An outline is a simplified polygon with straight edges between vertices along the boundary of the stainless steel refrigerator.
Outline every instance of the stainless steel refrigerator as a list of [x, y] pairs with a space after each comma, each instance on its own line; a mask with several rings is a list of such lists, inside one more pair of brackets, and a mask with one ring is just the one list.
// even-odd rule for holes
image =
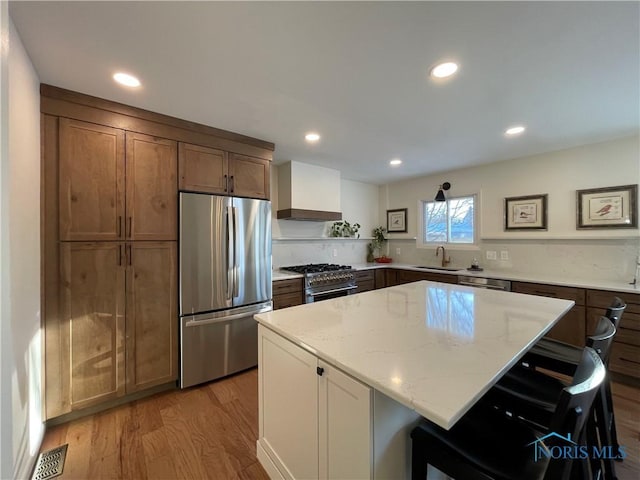
[[182, 192], [179, 200], [180, 216], [179, 255], [180, 290], [180, 384], [182, 388], [212, 380], [257, 365], [257, 324], [253, 318], [254, 314], [272, 309], [271, 218], [271, 205], [268, 201]]

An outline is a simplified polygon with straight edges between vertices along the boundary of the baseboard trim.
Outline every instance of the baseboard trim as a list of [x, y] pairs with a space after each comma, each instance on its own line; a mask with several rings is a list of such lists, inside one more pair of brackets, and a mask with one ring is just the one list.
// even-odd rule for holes
[[150, 388], [150, 389], [128, 395], [90, 407], [75, 411], [47, 420], [45, 424], [46, 428], [58, 425], [113, 408], [166, 391], [178, 389], [175, 381], [165, 384]]
[[261, 444], [260, 440], [256, 440], [256, 455], [259, 462], [266, 472], [271, 480], [285, 480], [285, 477], [284, 477]]

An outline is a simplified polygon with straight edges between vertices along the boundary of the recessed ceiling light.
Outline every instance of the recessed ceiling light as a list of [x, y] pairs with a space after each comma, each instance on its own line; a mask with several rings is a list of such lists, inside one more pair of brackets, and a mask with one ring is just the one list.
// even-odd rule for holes
[[138, 87], [142, 84], [137, 77], [128, 74], [120, 72], [113, 75], [114, 80], [119, 83], [125, 86], [130, 87]]
[[398, 166], [402, 164], [402, 160], [395, 158], [397, 159], [393, 159], [388, 163], [392, 166]]
[[504, 132], [506, 136], [515, 136], [520, 134], [524, 132], [526, 127], [519, 125], [518, 126], [514, 126], [509, 128]]
[[437, 65], [431, 69], [430, 75], [435, 78], [445, 78], [450, 76], [454, 74], [458, 69], [458, 65], [453, 62], [446, 62]]
[[305, 140], [308, 142], [312, 142], [310, 143], [316, 142], [320, 139], [320, 135], [316, 133], [309, 133], [305, 135]]

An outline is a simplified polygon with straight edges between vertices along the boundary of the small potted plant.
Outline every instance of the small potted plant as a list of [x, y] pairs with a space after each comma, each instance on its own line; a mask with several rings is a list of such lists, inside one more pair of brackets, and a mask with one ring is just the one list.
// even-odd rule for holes
[[329, 237], [342, 237], [351, 238], [349, 237], [359, 238], [360, 236], [358, 232], [361, 226], [359, 223], [351, 223], [347, 221], [339, 221], [332, 224], [329, 230]]
[[[386, 227], [379, 226], [374, 228], [372, 233], [374, 238], [370, 244], [372, 252], [372, 256], [376, 262], [383, 263], [390, 263], [392, 259], [384, 254], [380, 255], [384, 246], [387, 241], [385, 235], [387, 232]], [[375, 257], [374, 253], [376, 252], [381, 256]]]

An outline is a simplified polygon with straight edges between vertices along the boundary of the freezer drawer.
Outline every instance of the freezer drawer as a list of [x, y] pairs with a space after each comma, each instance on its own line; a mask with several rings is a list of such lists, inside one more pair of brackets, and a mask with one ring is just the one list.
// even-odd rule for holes
[[181, 340], [180, 359], [180, 387], [184, 388], [219, 378], [257, 365], [257, 322], [253, 319], [254, 314], [271, 310], [272, 302], [266, 302], [257, 306], [244, 307], [223, 312], [194, 316], [182, 317], [180, 327]]

